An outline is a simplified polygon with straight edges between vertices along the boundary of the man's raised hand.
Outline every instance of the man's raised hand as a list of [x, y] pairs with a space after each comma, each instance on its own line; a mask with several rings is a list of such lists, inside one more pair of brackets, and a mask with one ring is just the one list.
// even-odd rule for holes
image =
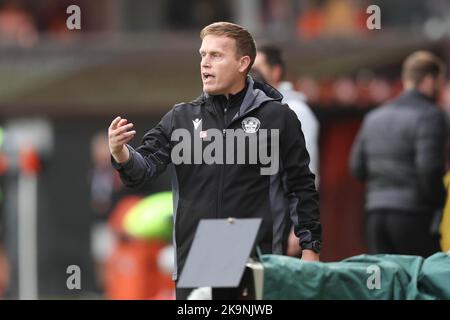
[[114, 119], [111, 124], [108, 130], [108, 134], [110, 153], [118, 163], [122, 163], [126, 162], [129, 158], [129, 149], [124, 145], [134, 138], [136, 132], [135, 130], [127, 131], [133, 128], [133, 123], [128, 123], [127, 119], [123, 119], [119, 116]]

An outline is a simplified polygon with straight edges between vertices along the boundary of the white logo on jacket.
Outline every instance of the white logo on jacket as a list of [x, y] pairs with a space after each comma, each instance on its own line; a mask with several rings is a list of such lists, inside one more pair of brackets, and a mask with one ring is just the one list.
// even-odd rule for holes
[[255, 133], [259, 130], [260, 126], [260, 122], [257, 118], [253, 117], [248, 117], [242, 120], [242, 127], [245, 133]]
[[195, 120], [191, 120], [193, 121], [194, 128], [196, 131], [201, 123], [202, 119], [196, 118]]

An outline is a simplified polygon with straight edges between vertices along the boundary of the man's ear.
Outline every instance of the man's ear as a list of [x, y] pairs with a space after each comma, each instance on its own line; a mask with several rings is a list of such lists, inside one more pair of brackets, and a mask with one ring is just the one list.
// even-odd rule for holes
[[248, 68], [251, 62], [251, 60], [249, 56], [244, 56], [240, 58], [240, 65], [238, 70], [242, 73], [246, 71]]

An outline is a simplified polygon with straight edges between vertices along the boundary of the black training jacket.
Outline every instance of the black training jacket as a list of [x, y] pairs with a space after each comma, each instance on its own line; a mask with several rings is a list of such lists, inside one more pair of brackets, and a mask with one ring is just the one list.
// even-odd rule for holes
[[[130, 187], [136, 187], [154, 178], [169, 165], [173, 169], [172, 180], [174, 199], [174, 243], [176, 250], [177, 263], [179, 273], [184, 264], [198, 224], [201, 219], [216, 218], [252, 218], [259, 217], [263, 219], [256, 241], [263, 253], [283, 254], [282, 240], [288, 219], [292, 220], [295, 232], [303, 248], [319, 250], [321, 242], [321, 225], [319, 219], [319, 198], [315, 186], [315, 178], [309, 168], [309, 158], [299, 120], [294, 112], [286, 105], [281, 103], [282, 95], [270, 86], [247, 77], [247, 90], [238, 111], [229, 120], [223, 97], [209, 95], [205, 93], [192, 102], [177, 104], [163, 117], [158, 125], [146, 133], [140, 146], [134, 150], [129, 144], [130, 158], [125, 164], [118, 164], [112, 158], [112, 164], [119, 172], [123, 183]], [[279, 142], [279, 148], [270, 162], [275, 169], [275, 155], [279, 161], [278, 170], [272, 174], [261, 174], [261, 168], [271, 166], [259, 158], [251, 163], [249, 152], [255, 153], [248, 138], [245, 145], [246, 154], [244, 163], [237, 161], [237, 142], [234, 148], [226, 149], [226, 137], [239, 129], [258, 140], [258, 148], [265, 144], [268, 150], [272, 150], [273, 143]], [[222, 148], [224, 159], [212, 164], [205, 163], [205, 159], [195, 156], [195, 143], [204, 150], [213, 142], [223, 142]], [[185, 157], [185, 161], [172, 161], [172, 152]], [[180, 141], [184, 143], [185, 149], [180, 153]], [[234, 157], [230, 156], [230, 150], [234, 150]], [[269, 138], [264, 139], [264, 130]], [[186, 133], [192, 137], [189, 142]], [[209, 152], [214, 156], [220, 153]], [[178, 276], [175, 271], [174, 280]]]

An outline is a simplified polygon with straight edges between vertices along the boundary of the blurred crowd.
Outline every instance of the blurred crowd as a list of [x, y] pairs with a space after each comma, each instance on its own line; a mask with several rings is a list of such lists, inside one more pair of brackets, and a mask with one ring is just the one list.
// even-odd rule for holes
[[76, 33], [70, 31], [66, 26], [66, 18], [67, 20], [66, 8], [74, 1], [39, 1], [15, 0], [6, 0], [1, 2], [0, 9], [0, 44], [7, 46], [15, 45], [26, 48], [34, 46], [39, 40], [40, 34], [45, 34], [53, 39], [61, 41], [66, 41], [76, 36]]
[[[315, 80], [313, 77], [301, 77], [293, 82], [297, 90], [303, 92], [312, 106], [316, 106], [321, 108], [338, 107], [353, 107], [362, 108], [375, 107], [386, 101], [395, 97], [402, 89], [401, 78], [391, 79], [372, 75], [370, 72], [365, 71], [361, 72], [369, 75], [350, 77], [340, 77], [336, 79]], [[450, 82], [446, 82], [438, 99], [440, 105], [450, 114]]]
[[281, 0], [213, 1], [203, 0], [169, 1], [157, 0], [150, 2], [143, 0], [128, 1], [120, 0], [100, 0], [93, 3], [87, 0], [1, 0], [0, 5], [0, 43], [29, 47], [35, 45], [42, 36], [65, 42], [78, 38], [79, 34], [75, 32], [69, 32], [66, 26], [67, 13], [66, 8], [71, 5], [77, 5], [82, 8], [83, 30], [90, 32], [100, 32], [106, 34], [113, 34], [123, 32], [150, 32], [171, 31], [182, 32], [198, 29], [205, 25], [214, 21], [242, 20], [241, 23], [249, 24], [250, 31], [270, 37], [288, 41], [293, 38], [312, 40], [320, 38], [337, 38], [366, 37], [370, 36], [366, 25], [367, 15], [366, 9], [370, 5], [378, 5], [383, 13], [383, 28], [396, 28], [400, 26], [407, 29], [418, 31], [433, 39], [441, 38], [447, 31], [444, 23], [450, 13], [445, 1], [435, 1], [425, 2], [418, 0], [412, 0], [407, 3], [411, 16], [404, 15], [403, 7], [397, 2], [354, 0], [337, 1], [333, 0]]

